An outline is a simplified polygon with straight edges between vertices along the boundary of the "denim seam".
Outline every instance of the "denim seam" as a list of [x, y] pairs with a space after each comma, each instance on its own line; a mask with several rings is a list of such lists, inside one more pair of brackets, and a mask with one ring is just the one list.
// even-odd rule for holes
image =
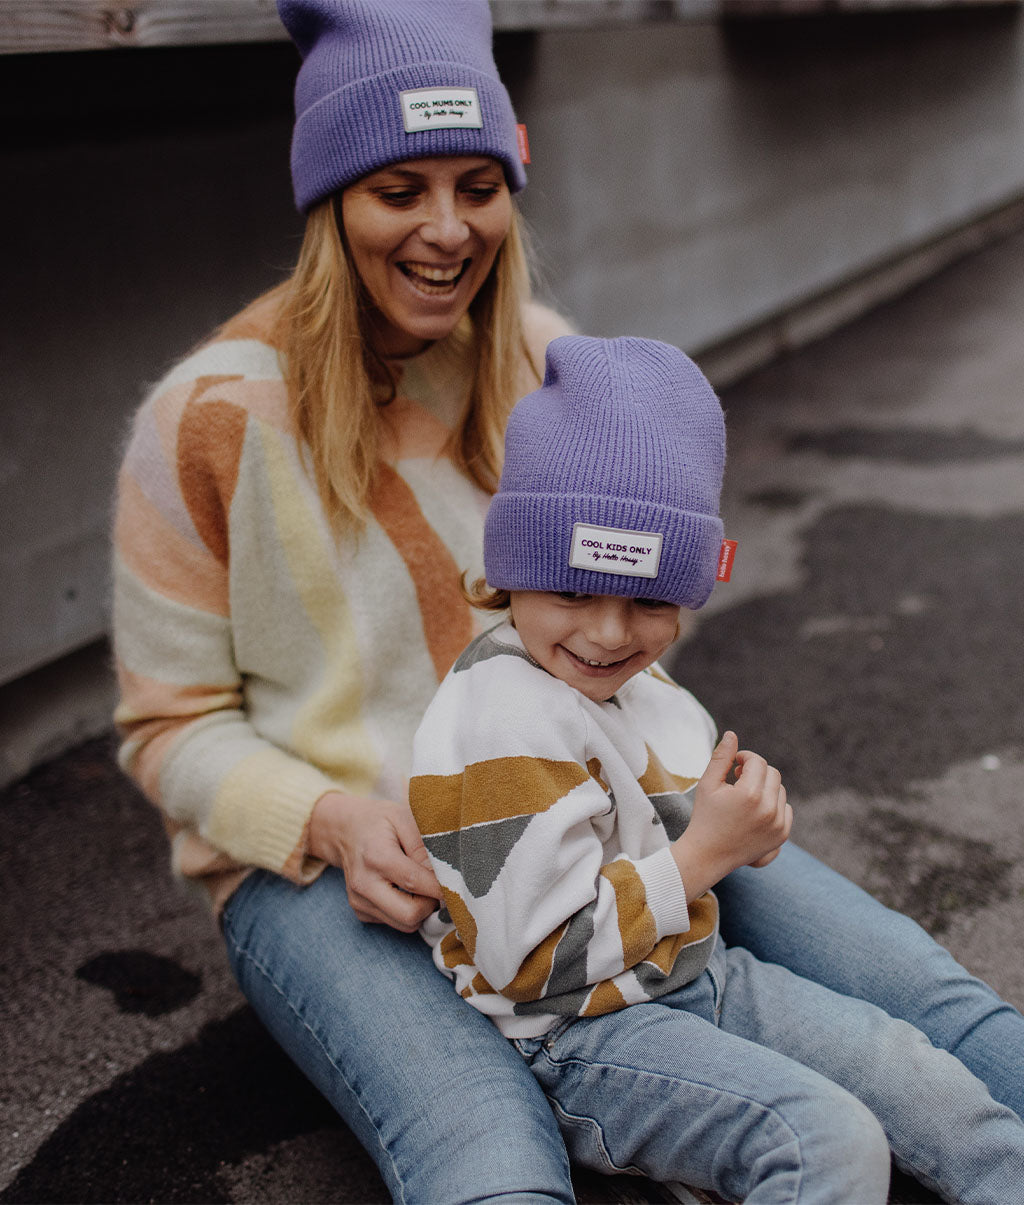
[[[614, 1063], [582, 1059], [576, 1056], [559, 1059], [553, 1057], [549, 1048], [543, 1046], [540, 1052], [552, 1067], [559, 1068], [575, 1065], [588, 1069], [605, 1068], [612, 1071], [626, 1071], [668, 1082], [676, 1082], [676, 1077], [641, 1067], [636, 1067], [623, 1063]], [[798, 1155], [798, 1170], [797, 1200], [803, 1179], [803, 1160], [799, 1137], [785, 1117], [777, 1110], [760, 1101], [729, 1089], [728, 1096], [760, 1110], [775, 1117], [790, 1134]], [[694, 1078], [688, 1082], [725, 1095], [727, 1090]], [[603, 1147], [603, 1129], [595, 1119], [590, 1118], [602, 1135]], [[577, 1116], [562, 1109], [566, 1116]], [[608, 1157], [612, 1167], [618, 1166]]]
[[547, 1097], [557, 1118], [573, 1123], [587, 1123], [592, 1126], [598, 1138], [598, 1146], [608, 1170], [605, 1174], [613, 1174], [617, 1173], [645, 1175], [641, 1169], [632, 1164], [625, 1166], [618, 1165], [612, 1157], [605, 1142], [603, 1126], [595, 1118], [571, 1112], [563, 1106], [555, 1098]]
[[230, 941], [236, 955], [243, 958], [260, 973], [285, 1003], [288, 1009], [300, 1022], [313, 1039], [330, 1065], [335, 1071], [357, 1103], [377, 1137], [379, 1148], [385, 1153], [393, 1171], [395, 1181], [401, 1186], [401, 1202], [406, 1200], [404, 1184], [389, 1150], [382, 1140], [378, 1127], [370, 1115], [357, 1092], [341, 1068], [331, 1055], [320, 1037], [298, 1010], [270, 973], [268, 969], [237, 941], [232, 928], [230, 919], [225, 911], [223, 927], [224, 937]]

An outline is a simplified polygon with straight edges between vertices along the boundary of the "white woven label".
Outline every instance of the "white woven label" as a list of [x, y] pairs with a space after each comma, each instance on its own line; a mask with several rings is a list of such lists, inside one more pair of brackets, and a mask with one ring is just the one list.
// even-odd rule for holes
[[576, 523], [573, 529], [572, 543], [569, 562], [571, 567], [615, 574], [652, 578], [658, 574], [663, 538], [661, 534], [608, 528]]
[[477, 89], [464, 87], [448, 88], [426, 88], [410, 90], [399, 93], [402, 109], [405, 132], [410, 133], [436, 128], [482, 127], [482, 119]]

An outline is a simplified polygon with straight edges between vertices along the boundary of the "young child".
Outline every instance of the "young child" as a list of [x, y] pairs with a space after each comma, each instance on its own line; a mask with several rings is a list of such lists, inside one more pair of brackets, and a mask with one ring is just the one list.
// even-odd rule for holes
[[410, 798], [445, 899], [420, 930], [455, 989], [518, 1046], [552, 1102], [574, 1160], [603, 1172], [638, 1171], [658, 1181], [682, 1180], [746, 1202], [886, 1202], [891, 1150], [899, 1164], [949, 1201], [1003, 1205], [1024, 1201], [1024, 1125], [952, 1056], [933, 1048], [918, 1030], [857, 999], [841, 996], [720, 941], [713, 885], [737, 866], [767, 864], [788, 837], [793, 814], [778, 772], [727, 732], [717, 746], [708, 713], [655, 664], [677, 635], [680, 609], [702, 607], [713, 588], [723, 539], [718, 507], [724, 459], [724, 424], [718, 399], [695, 365], [675, 347], [636, 338], [605, 340], [566, 336], [549, 344], [544, 386], [518, 403], [507, 427], [505, 468], [484, 529], [487, 589], [477, 601], [512, 616], [470, 644], [441, 685], [416, 737]]

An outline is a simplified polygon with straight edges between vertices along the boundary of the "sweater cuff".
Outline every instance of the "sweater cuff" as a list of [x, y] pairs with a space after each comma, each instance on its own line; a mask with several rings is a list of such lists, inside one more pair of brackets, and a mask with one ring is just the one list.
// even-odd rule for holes
[[635, 861], [635, 867], [645, 886], [647, 905], [655, 921], [658, 940], [666, 936], [687, 932], [691, 927], [685, 890], [670, 848], [666, 846], [652, 854]]
[[304, 857], [308, 822], [315, 804], [323, 794], [335, 786], [320, 771], [277, 750], [267, 749], [247, 758], [233, 768], [221, 783], [203, 836], [214, 845], [227, 851], [238, 861], [272, 870], [301, 883], [315, 877], [319, 867], [306, 864], [313, 861]]

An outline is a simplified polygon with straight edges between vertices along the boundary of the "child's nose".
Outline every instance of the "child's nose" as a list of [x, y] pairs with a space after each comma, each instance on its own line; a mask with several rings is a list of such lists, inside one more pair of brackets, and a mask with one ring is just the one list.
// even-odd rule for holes
[[608, 649], [620, 648], [629, 641], [628, 611], [627, 600], [609, 597], [598, 600], [594, 610], [590, 636], [595, 642]]

